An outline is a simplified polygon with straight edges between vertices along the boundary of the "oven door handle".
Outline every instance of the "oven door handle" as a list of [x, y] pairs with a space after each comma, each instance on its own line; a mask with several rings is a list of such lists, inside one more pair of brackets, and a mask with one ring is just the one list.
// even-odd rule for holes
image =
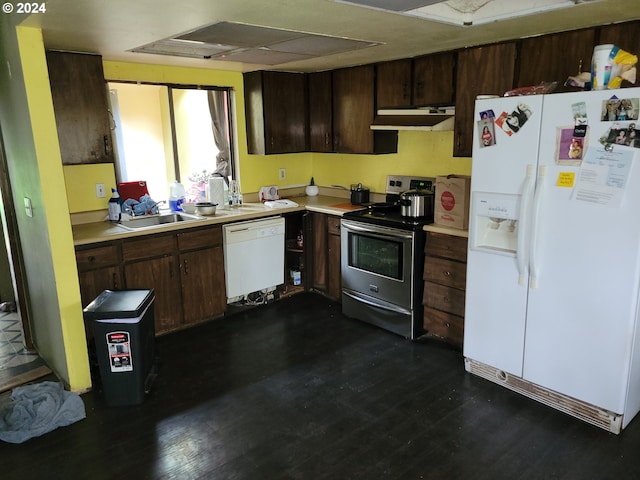
[[342, 292], [345, 295], [357, 301], [367, 304], [376, 308], [382, 309], [396, 313], [407, 314], [411, 314], [411, 310], [397, 306], [385, 305], [368, 299], [360, 295], [353, 293], [346, 289], [343, 289]]
[[369, 225], [363, 226], [354, 224], [343, 220], [342, 223], [342, 229], [348, 231], [365, 234], [383, 239], [393, 238], [403, 240], [409, 240], [413, 239], [413, 233], [404, 233], [400, 231], [390, 231], [390, 229], [383, 229], [379, 228], [374, 225]]

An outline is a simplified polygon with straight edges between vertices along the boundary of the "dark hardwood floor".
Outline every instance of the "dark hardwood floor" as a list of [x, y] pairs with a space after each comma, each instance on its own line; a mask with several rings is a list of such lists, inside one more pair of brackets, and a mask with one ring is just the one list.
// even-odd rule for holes
[[0, 442], [0, 475], [2, 479], [333, 479], [534, 479], [640, 479], [640, 420], [636, 420], [618, 437], [464, 372], [461, 353], [431, 341], [412, 342], [341, 315], [339, 305], [314, 294], [305, 294], [156, 339], [162, 363], [153, 390], [141, 406], [107, 407], [99, 390], [83, 395], [87, 419], [18, 445]]

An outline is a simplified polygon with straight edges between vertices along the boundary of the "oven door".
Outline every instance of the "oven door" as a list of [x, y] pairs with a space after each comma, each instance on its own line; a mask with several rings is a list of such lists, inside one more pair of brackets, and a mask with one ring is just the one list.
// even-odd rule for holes
[[374, 299], [400, 307], [404, 310], [411, 310], [413, 303], [413, 262], [414, 232], [343, 219], [341, 223], [341, 266], [343, 291], [347, 294], [362, 294]]

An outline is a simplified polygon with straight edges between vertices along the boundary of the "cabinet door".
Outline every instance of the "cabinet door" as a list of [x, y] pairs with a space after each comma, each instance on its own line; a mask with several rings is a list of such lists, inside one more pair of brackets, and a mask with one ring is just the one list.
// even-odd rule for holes
[[302, 152], [307, 150], [307, 107], [306, 78], [304, 74], [298, 73], [273, 72], [263, 71], [244, 74], [245, 100], [248, 148], [250, 154], [268, 154]]
[[565, 80], [570, 76], [575, 75], [580, 71], [589, 71], [593, 48], [596, 42], [595, 37], [596, 29], [584, 29], [523, 39], [521, 44], [521, 48], [517, 87], [534, 86], [544, 82], [555, 81], [559, 82], [555, 92], [570, 91], [576, 91], [574, 87], [563, 87]]
[[377, 108], [402, 107], [408, 107], [412, 105], [412, 63], [411, 59], [404, 59], [393, 61], [380, 63], [376, 65], [376, 90]]
[[328, 245], [327, 273], [328, 281], [327, 296], [336, 301], [340, 301], [341, 297], [341, 249], [340, 226], [340, 218], [331, 216], [328, 219], [328, 230], [329, 232], [327, 245]]
[[121, 290], [124, 286], [121, 270], [119, 266], [112, 266], [93, 270], [79, 272], [79, 278], [82, 306], [85, 307], [101, 293], [105, 290]]
[[186, 325], [216, 318], [224, 314], [226, 307], [226, 295], [224, 273], [224, 263], [222, 247], [215, 247], [186, 253], [180, 253], [180, 264], [182, 287], [182, 300], [184, 308], [184, 321]]
[[455, 95], [454, 80], [455, 54], [451, 52], [446, 53], [436, 54], [415, 58], [413, 64], [413, 106], [446, 106], [453, 105]]
[[309, 99], [309, 148], [313, 152], [329, 153], [333, 151], [332, 118], [333, 114], [332, 107], [332, 71], [310, 73], [308, 77]]
[[511, 42], [499, 44], [470, 48], [458, 53], [458, 63], [456, 81], [456, 110], [454, 132], [454, 156], [470, 157], [472, 153], [473, 130], [477, 119], [473, 119], [475, 104], [475, 100], [478, 95], [485, 94], [501, 95], [506, 91], [513, 88], [516, 52], [516, 43]]
[[178, 267], [175, 256], [166, 256], [159, 258], [139, 261], [126, 264], [124, 268], [126, 287], [130, 289], [146, 289], [153, 288], [155, 293], [154, 312], [156, 334], [162, 334], [179, 328], [182, 324], [182, 302]]
[[51, 51], [47, 51], [46, 55], [62, 161], [64, 165], [73, 164], [113, 162], [113, 153], [111, 145], [110, 115], [108, 105], [106, 85], [104, 77], [101, 57], [96, 55]]
[[327, 215], [313, 212], [311, 217], [313, 237], [312, 242], [312, 251], [313, 255], [312, 266], [312, 287], [317, 290], [324, 293], [327, 291], [327, 236], [327, 222], [326, 224]]
[[[599, 44], [613, 44], [626, 51], [637, 55], [640, 51], [640, 21], [634, 21], [604, 26], [599, 28]], [[624, 80], [621, 87], [631, 87], [636, 86]], [[588, 66], [582, 70], [588, 72]]]
[[334, 128], [333, 133], [334, 151], [341, 153], [379, 154], [397, 152], [397, 131], [372, 131], [370, 127], [374, 116], [374, 65], [367, 65], [337, 70], [333, 71], [333, 102]]

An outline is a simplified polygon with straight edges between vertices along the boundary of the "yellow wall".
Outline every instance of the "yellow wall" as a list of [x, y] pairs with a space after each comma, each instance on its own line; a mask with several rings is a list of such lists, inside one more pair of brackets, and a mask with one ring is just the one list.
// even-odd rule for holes
[[[110, 163], [103, 164], [69, 165], [63, 167], [65, 184], [67, 194], [69, 213], [74, 213], [106, 209], [108, 208], [108, 201], [111, 195], [111, 188], [116, 188], [116, 183], [114, 165]], [[106, 198], [97, 198], [95, 188], [96, 183], [101, 183], [105, 185], [106, 194]]]
[[[307, 153], [263, 156], [247, 154], [242, 73], [189, 68], [104, 61], [104, 67], [106, 80], [142, 81], [142, 82], [210, 85], [234, 88], [236, 102], [235, 117], [237, 125], [236, 131], [239, 157], [241, 188], [244, 193], [257, 192], [261, 186], [276, 185], [280, 187], [307, 185], [312, 175], [318, 185], [327, 186], [336, 184], [348, 187], [352, 183], [360, 182], [377, 192], [384, 192], [386, 175], [397, 174], [428, 176], [451, 174], [471, 174], [471, 162], [470, 158], [456, 158], [452, 157], [453, 145], [453, 132], [399, 131], [398, 154], [382, 155], [356, 155]], [[279, 180], [279, 168], [286, 168], [286, 180]]]
[[[84, 326], [70, 219], [45, 55], [41, 30], [35, 28], [19, 27], [20, 16], [0, 15], [0, 64], [4, 66], [0, 71], [0, 121], [13, 197], [23, 259], [24, 276], [27, 280], [26, 311], [22, 312], [29, 320], [34, 343], [39, 353], [62, 381], [75, 391], [85, 390], [91, 386]], [[29, 217], [23, 207], [25, 198], [30, 198], [33, 208], [33, 215]]]
[[462, 174], [469, 175], [471, 171], [471, 158], [456, 158], [452, 156], [453, 146], [453, 132], [399, 131], [398, 154], [378, 155], [315, 154], [313, 160], [313, 173], [316, 184], [327, 186], [336, 184], [348, 187], [353, 183], [361, 183], [375, 192], [383, 193], [385, 190], [386, 176], [390, 174], [424, 176], [432, 176], [452, 174]]

